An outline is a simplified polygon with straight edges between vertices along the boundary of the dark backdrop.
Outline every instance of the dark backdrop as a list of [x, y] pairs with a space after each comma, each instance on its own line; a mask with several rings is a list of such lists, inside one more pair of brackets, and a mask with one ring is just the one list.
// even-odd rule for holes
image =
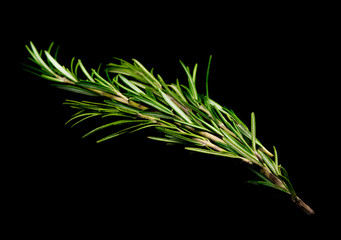
[[[33, 10], [23, 17], [22, 21], [9, 36], [15, 58], [16, 74], [14, 95], [17, 100], [11, 110], [18, 116], [13, 121], [18, 131], [11, 141], [16, 146], [11, 155], [11, 177], [8, 181], [15, 184], [14, 191], [15, 216], [26, 226], [33, 223], [51, 231], [98, 224], [105, 229], [126, 229], [127, 234], [138, 232], [155, 233], [157, 228], [167, 235], [182, 229], [190, 229], [195, 232], [208, 231], [230, 231], [232, 226], [252, 226], [259, 229], [268, 225], [284, 224], [284, 219], [290, 219], [291, 227], [303, 222], [313, 222], [327, 212], [327, 206], [322, 203], [323, 196], [329, 193], [322, 181], [321, 168], [327, 168], [321, 161], [327, 161], [327, 141], [333, 142], [323, 133], [333, 134], [333, 124], [328, 124], [336, 98], [331, 92], [335, 87], [330, 71], [334, 66], [331, 58], [330, 45], [333, 39], [333, 31], [325, 24], [321, 24], [319, 15], [302, 15], [300, 11], [261, 13], [240, 10], [239, 14], [229, 12], [195, 11], [187, 21], [187, 12], [177, 9], [164, 16], [163, 11], [145, 13], [137, 9], [133, 14], [127, 9], [117, 7], [102, 14], [96, 10], [90, 12], [43, 9]], [[246, 184], [248, 180], [255, 178], [243, 164], [237, 161], [187, 152], [180, 146], [169, 146], [146, 139], [146, 136], [158, 134], [150, 130], [121, 137], [96, 145], [96, 135], [83, 139], [82, 135], [96, 127], [96, 122], [86, 122], [74, 128], [64, 124], [74, 112], [61, 104], [65, 99], [82, 98], [53, 88], [43, 80], [23, 71], [20, 63], [28, 63], [25, 45], [32, 40], [38, 49], [47, 49], [51, 41], [60, 46], [59, 61], [68, 68], [72, 57], [80, 58], [86, 67], [93, 68], [111, 61], [113, 56], [127, 59], [136, 58], [148, 68], [161, 75], [168, 84], [178, 78], [184, 83], [186, 79], [178, 60], [192, 67], [199, 62], [198, 82], [199, 90], [204, 93], [206, 68], [209, 56], [213, 55], [209, 86], [210, 97], [233, 110], [249, 126], [251, 112], [256, 112], [257, 136], [269, 150], [275, 145], [279, 154], [279, 161], [287, 169], [298, 195], [316, 211], [316, 215], [309, 219], [286, 196], [273, 190]]]

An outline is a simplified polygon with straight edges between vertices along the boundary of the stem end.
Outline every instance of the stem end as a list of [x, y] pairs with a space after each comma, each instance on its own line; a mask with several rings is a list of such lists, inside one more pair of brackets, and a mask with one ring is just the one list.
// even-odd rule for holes
[[298, 197], [296, 199], [292, 199], [295, 204], [300, 208], [307, 214], [310, 215], [314, 215], [315, 213], [313, 209], [309, 206], [302, 200]]

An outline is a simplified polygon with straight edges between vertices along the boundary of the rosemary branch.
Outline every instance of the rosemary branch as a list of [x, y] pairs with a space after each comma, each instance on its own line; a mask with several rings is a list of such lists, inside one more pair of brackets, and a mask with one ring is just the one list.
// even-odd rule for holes
[[27, 49], [30, 55], [30, 59], [35, 65], [26, 65], [26, 70], [41, 77], [53, 82], [56, 87], [81, 94], [99, 97], [97, 102], [67, 100], [65, 104], [79, 110], [68, 122], [74, 122], [73, 126], [93, 117], [112, 117], [114, 121], [98, 127], [88, 133], [84, 137], [115, 125], [130, 125], [97, 141], [101, 142], [125, 134], [151, 127], [163, 133], [163, 137], [149, 137], [150, 139], [168, 143], [185, 145], [185, 149], [192, 151], [224, 157], [239, 159], [251, 166], [251, 170], [258, 176], [259, 180], [249, 182], [256, 184], [271, 187], [288, 194], [297, 205], [309, 215], [315, 212], [297, 196], [286, 171], [278, 162], [276, 147], [273, 153], [266, 149], [256, 137], [256, 125], [255, 114], [251, 113], [251, 130], [239, 119], [233, 111], [222, 106], [209, 97], [208, 86], [209, 69], [211, 61], [210, 56], [206, 77], [206, 95], [200, 95], [197, 91], [196, 85], [197, 63], [192, 70], [180, 61], [183, 68], [186, 73], [188, 82], [187, 86], [179, 83], [166, 84], [160, 75], [154, 75], [152, 71], [148, 71], [141, 63], [134, 59], [132, 63], [117, 58], [118, 63], [109, 63], [103, 73], [106, 77], [102, 77], [99, 70], [91, 69], [90, 74], [80, 60], [72, 59], [70, 69], [66, 68], [57, 62], [56, 57], [51, 57], [52, 43], [48, 50], [38, 52], [32, 41]]

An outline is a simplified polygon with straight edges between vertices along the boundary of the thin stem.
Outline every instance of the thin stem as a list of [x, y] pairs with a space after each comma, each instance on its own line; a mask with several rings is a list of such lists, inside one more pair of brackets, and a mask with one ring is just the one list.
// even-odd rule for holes
[[303, 210], [306, 214], [311, 215], [315, 214], [314, 210], [302, 200], [298, 197], [295, 199], [292, 198], [292, 200], [299, 208]]

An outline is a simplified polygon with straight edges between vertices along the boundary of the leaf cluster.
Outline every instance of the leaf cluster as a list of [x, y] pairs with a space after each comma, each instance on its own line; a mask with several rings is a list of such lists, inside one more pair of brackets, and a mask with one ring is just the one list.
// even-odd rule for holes
[[88, 132], [85, 137], [102, 130], [108, 130], [114, 126], [124, 126], [120, 129], [97, 141], [102, 142], [124, 134], [138, 131], [148, 128], [155, 128], [163, 135], [159, 136], [150, 136], [149, 139], [172, 144], [183, 144], [187, 150], [224, 157], [240, 159], [252, 165], [252, 169], [260, 179], [252, 182], [277, 189], [290, 194], [296, 199], [296, 195], [285, 170], [278, 162], [277, 150], [274, 147], [274, 154], [267, 150], [256, 137], [256, 123], [255, 114], [251, 113], [251, 125], [250, 130], [236, 115], [232, 110], [222, 106], [209, 97], [208, 82], [211, 56], [209, 60], [206, 77], [206, 94], [197, 93], [196, 82], [198, 63], [192, 69], [179, 61], [187, 76], [186, 85], [177, 80], [173, 83], [167, 84], [159, 74], [154, 74], [153, 70], [147, 70], [140, 62], [135, 59], [130, 62], [115, 58], [115, 62], [108, 64], [102, 72], [98, 69], [87, 70], [81, 60], [71, 59], [70, 69], [63, 66], [57, 61], [57, 56], [51, 56], [52, 44], [47, 51], [38, 51], [31, 41], [30, 46], [26, 46], [34, 65], [26, 65], [27, 70], [54, 83], [57, 87], [80, 94], [99, 97], [97, 102], [67, 100], [65, 104], [78, 110], [69, 121], [74, 126], [92, 117], [112, 118], [113, 120]]

